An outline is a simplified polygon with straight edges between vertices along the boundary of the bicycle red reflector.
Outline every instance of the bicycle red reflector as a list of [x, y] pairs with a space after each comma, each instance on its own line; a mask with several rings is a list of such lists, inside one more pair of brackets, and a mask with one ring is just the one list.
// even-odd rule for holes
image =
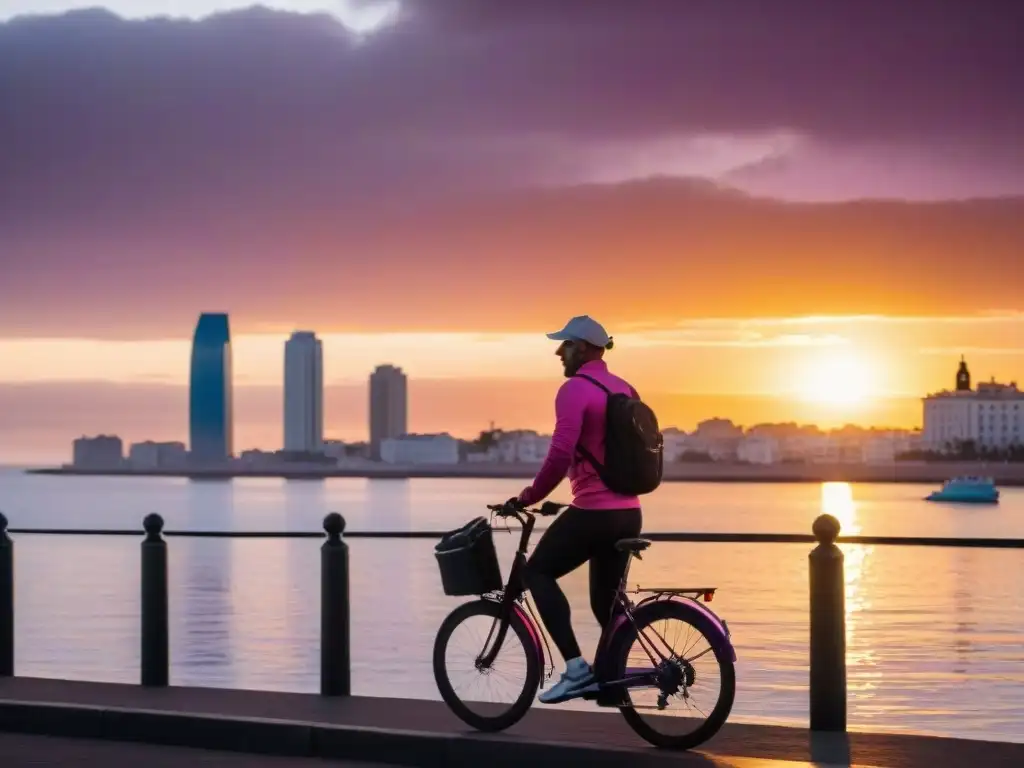
[[704, 593], [703, 598], [705, 602], [711, 602], [713, 598], [714, 593], [709, 591]]

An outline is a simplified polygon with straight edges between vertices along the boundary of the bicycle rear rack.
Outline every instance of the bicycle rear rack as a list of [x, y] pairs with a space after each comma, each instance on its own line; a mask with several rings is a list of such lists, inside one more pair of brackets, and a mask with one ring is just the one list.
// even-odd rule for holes
[[680, 595], [705, 602], [711, 602], [718, 588], [712, 587], [691, 588], [679, 587], [659, 587], [643, 588], [638, 585], [634, 590], [629, 591], [633, 594], [649, 594], [654, 595], [655, 599], [659, 599], [663, 597]]

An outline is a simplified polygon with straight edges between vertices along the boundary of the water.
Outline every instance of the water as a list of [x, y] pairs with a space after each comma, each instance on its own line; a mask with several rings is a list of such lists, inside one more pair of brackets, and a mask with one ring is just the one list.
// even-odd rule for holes
[[[1019, 550], [846, 546], [850, 727], [1024, 741], [1018, 724], [1024, 713], [1024, 608], [1018, 606], [1016, 586], [1024, 582], [1024, 554]], [[342, 511], [350, 530], [449, 529], [480, 513], [483, 505], [518, 493], [522, 481], [468, 480], [370, 481], [366, 480], [288, 481], [265, 479], [197, 483], [179, 479], [51, 477], [0, 472], [0, 505], [15, 527], [139, 528], [146, 512], [162, 513], [169, 529], [236, 530], [318, 530], [327, 511]], [[172, 684], [314, 692], [319, 684], [319, 567], [318, 540], [173, 538], [169, 542]], [[139, 659], [139, 540], [128, 537], [16, 536], [16, 672], [25, 675], [136, 683]], [[802, 725], [807, 723], [807, 545], [657, 543], [632, 570], [631, 581], [646, 584], [712, 584], [721, 588], [711, 606], [729, 621], [738, 651], [735, 721]], [[645, 506], [645, 530], [808, 532], [815, 516], [826, 511], [839, 518], [847, 534], [1024, 537], [1024, 489], [1005, 489], [999, 507], [955, 507], [922, 502], [928, 486], [823, 484], [666, 484]], [[430, 666], [430, 650], [438, 623], [460, 600], [442, 595], [429, 540], [351, 540], [353, 690], [357, 694], [438, 698]], [[586, 569], [563, 580], [585, 652], [596, 644], [597, 627], [589, 611]], [[503, 565], [508, 564], [516, 536], [497, 537]]]

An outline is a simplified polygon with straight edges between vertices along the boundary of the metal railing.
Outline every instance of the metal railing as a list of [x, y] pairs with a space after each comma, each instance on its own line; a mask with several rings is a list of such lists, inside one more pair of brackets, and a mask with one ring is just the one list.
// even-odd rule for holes
[[[24, 528], [8, 530], [7, 518], [0, 512], [0, 677], [14, 676], [14, 542], [8, 534], [79, 536], [144, 536], [141, 545], [141, 648], [140, 681], [144, 687], [169, 686], [169, 640], [167, 538], [180, 537], [215, 538], [321, 538], [320, 694], [324, 696], [350, 696], [351, 689], [349, 582], [349, 550], [344, 538], [398, 538], [439, 539], [445, 531], [415, 531], [345, 532], [345, 521], [339, 513], [328, 513], [323, 522], [323, 531], [165, 531], [163, 518], [156, 513], [145, 516], [142, 530], [126, 530]], [[809, 680], [810, 728], [814, 731], [845, 731], [847, 727], [847, 693], [844, 554], [837, 544], [1024, 549], [1024, 539], [863, 536], [840, 536], [840, 522], [832, 515], [821, 515], [815, 520], [810, 534], [644, 532], [644, 537], [656, 541], [740, 543], [816, 543], [809, 555]]]

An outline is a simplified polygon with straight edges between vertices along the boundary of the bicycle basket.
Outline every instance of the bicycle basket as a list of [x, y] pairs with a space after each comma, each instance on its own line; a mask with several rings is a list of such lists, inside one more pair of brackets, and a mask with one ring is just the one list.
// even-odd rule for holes
[[483, 517], [478, 517], [466, 525], [446, 534], [435, 547], [435, 555], [438, 563], [444, 594], [451, 596], [478, 595], [501, 589], [503, 584], [491, 527]]

